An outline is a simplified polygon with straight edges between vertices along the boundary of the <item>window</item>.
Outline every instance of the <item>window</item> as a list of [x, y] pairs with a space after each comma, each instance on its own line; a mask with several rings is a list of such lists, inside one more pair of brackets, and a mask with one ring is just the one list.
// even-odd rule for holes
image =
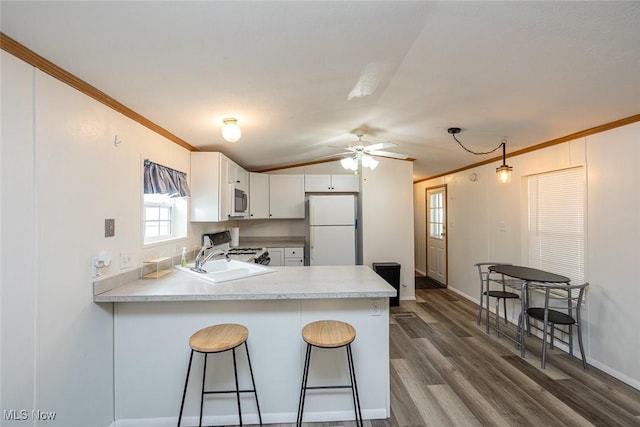
[[527, 177], [528, 217], [528, 266], [567, 276], [573, 284], [584, 283], [585, 233], [585, 188], [583, 168], [579, 167], [531, 176]]
[[437, 239], [444, 239], [444, 206], [443, 191], [438, 191], [429, 195], [429, 237]]
[[153, 201], [149, 199], [157, 199], [160, 197], [151, 197], [145, 196], [145, 203], [144, 217], [145, 229], [145, 236], [147, 239], [162, 238], [168, 238], [172, 236], [173, 207], [172, 203], [165, 201]]
[[144, 233], [144, 243], [147, 244], [166, 240], [186, 237], [186, 212], [187, 208], [186, 203], [186, 199], [180, 198], [171, 198], [165, 194], [144, 194], [144, 211], [143, 215]]
[[185, 173], [145, 160], [144, 165], [144, 192], [143, 215], [144, 244], [148, 244], [187, 237], [187, 198], [190, 194]]

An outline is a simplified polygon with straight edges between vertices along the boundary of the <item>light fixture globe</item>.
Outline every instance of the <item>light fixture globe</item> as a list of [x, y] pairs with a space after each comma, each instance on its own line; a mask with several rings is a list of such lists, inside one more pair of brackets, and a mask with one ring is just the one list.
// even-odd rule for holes
[[511, 173], [513, 169], [514, 168], [505, 164], [504, 164], [497, 168], [496, 167], [496, 172], [498, 176], [498, 178], [501, 183], [509, 183], [511, 180]]
[[222, 128], [222, 135], [225, 140], [229, 142], [235, 142], [239, 140], [241, 136], [241, 129], [237, 123], [237, 119], [233, 118], [227, 118], [223, 120], [224, 125]]
[[349, 170], [356, 171], [358, 168], [358, 163], [356, 159], [352, 157], [348, 157], [340, 160], [340, 162], [343, 168]]
[[370, 156], [365, 154], [366, 155], [362, 155], [361, 159], [362, 165], [363, 167], [367, 167], [373, 170], [377, 167], [379, 163], [377, 160]]

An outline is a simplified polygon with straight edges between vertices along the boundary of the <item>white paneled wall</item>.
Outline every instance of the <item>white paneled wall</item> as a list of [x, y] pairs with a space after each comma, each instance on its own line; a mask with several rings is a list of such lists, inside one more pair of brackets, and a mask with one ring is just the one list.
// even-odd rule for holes
[[[142, 244], [142, 163], [145, 158], [190, 173], [190, 159], [188, 151], [3, 51], [2, 55], [1, 238], [1, 369], [2, 410], [26, 410], [31, 420], [31, 410], [56, 411], [56, 419], [46, 425], [67, 427], [108, 426], [114, 421], [113, 376], [113, 320], [111, 304], [94, 304], [90, 260], [101, 250], [110, 251], [113, 261], [109, 268], [104, 269], [105, 277], [137, 269], [146, 257], [176, 254], [182, 246], [195, 247], [202, 231], [226, 230], [227, 224], [189, 225], [189, 238], [169, 244], [144, 248]], [[115, 218], [115, 237], [104, 238], [105, 218]], [[119, 265], [120, 252], [131, 253], [133, 267], [121, 270]], [[114, 143], [116, 134], [121, 141], [117, 147]], [[12, 426], [14, 422], [5, 420], [3, 425]]]
[[34, 69], [2, 51], [1, 55], [2, 93], [0, 162], [0, 183], [1, 187], [0, 210], [0, 316], [1, 333], [0, 338], [0, 376], [1, 380], [0, 395], [1, 409], [31, 409], [36, 401], [35, 388], [36, 375], [35, 362], [37, 342], [33, 332], [35, 328], [37, 308], [36, 269], [37, 262], [34, 191], [35, 187], [33, 125], [33, 87]]
[[369, 266], [377, 262], [396, 262], [401, 265], [400, 286], [400, 299], [415, 299], [414, 233], [413, 210], [413, 190], [411, 185], [413, 178], [413, 164], [410, 162], [385, 158], [378, 158], [380, 163], [374, 171], [363, 167], [361, 196], [362, 204], [363, 256], [363, 264]]
[[[585, 330], [587, 355], [589, 362], [640, 389], [640, 366], [636, 361], [640, 348], [640, 336], [637, 332], [640, 316], [636, 303], [640, 298], [640, 158], [640, 122], [630, 125], [508, 159], [508, 164], [514, 167], [512, 182], [506, 185], [499, 184], [495, 176], [496, 163], [461, 172], [414, 185], [416, 242], [416, 269], [426, 272], [425, 239], [425, 189], [447, 183], [449, 224], [448, 243], [448, 288], [476, 302], [478, 298], [478, 280], [474, 263], [482, 261], [499, 261], [525, 264], [524, 235], [526, 228], [526, 204], [522, 182], [524, 176], [575, 166], [585, 166], [587, 176], [587, 242], [586, 277], [590, 284], [587, 303], [583, 314], [588, 321]], [[474, 183], [469, 180], [469, 173], [476, 173], [478, 178]]]

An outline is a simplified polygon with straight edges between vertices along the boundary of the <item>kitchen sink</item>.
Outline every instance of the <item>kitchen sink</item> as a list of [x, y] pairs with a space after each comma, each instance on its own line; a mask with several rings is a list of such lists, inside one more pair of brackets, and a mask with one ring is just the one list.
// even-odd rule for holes
[[189, 264], [185, 267], [180, 266], [176, 266], [176, 268], [192, 275], [214, 283], [217, 283], [245, 278], [274, 272], [275, 270], [260, 264], [250, 263], [234, 260], [219, 259], [219, 260], [208, 261], [204, 266], [205, 273], [198, 272], [191, 269], [194, 265], [193, 263]]

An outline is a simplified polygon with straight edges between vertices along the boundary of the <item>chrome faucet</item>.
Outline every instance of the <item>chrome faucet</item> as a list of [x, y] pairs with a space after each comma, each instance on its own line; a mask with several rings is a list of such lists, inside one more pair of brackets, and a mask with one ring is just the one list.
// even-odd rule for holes
[[205, 252], [208, 247], [206, 245], [201, 248], [195, 259], [195, 265], [190, 269], [200, 273], [207, 273], [207, 271], [203, 268], [206, 263], [214, 256], [219, 255], [224, 255], [227, 262], [230, 262], [231, 260], [227, 252], [228, 251], [221, 250], [211, 251], [208, 255], [204, 256]]

